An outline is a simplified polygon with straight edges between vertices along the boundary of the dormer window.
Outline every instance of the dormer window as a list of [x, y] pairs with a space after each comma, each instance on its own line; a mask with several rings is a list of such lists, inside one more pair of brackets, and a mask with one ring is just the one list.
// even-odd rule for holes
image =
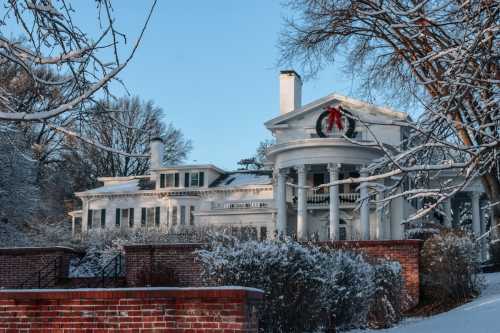
[[177, 187], [179, 187], [179, 173], [164, 173], [160, 174], [160, 188]]
[[185, 174], [184, 183], [185, 187], [203, 187], [204, 185], [204, 173], [203, 171], [197, 172], [186, 172]]

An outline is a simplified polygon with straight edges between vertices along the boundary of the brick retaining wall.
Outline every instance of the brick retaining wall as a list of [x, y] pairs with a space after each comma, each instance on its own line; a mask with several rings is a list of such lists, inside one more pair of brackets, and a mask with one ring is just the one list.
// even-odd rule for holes
[[221, 287], [219, 288], [153, 288], [62, 290], [0, 291], [0, 332], [52, 332], [56, 333], [105, 332], [157, 332], [184, 333], [192, 332], [235, 333], [239, 332], [258, 333], [257, 307], [263, 296], [262, 290], [238, 287]]
[[[28, 278], [29, 281], [25, 287], [30, 288], [37, 286], [37, 278], [30, 279], [33, 274], [43, 268], [58, 260], [59, 277], [67, 277], [71, 258], [83, 255], [82, 253], [70, 248], [64, 247], [46, 247], [42, 248], [34, 247], [21, 247], [17, 248], [0, 248], [0, 288], [16, 288]], [[57, 283], [57, 279], [52, 279], [54, 284], [47, 287], [53, 287]]]
[[405, 282], [404, 289], [409, 299], [408, 309], [418, 305], [420, 294], [419, 261], [420, 261], [420, 249], [422, 245], [422, 241], [418, 240], [387, 240], [385, 241], [347, 241], [321, 242], [317, 245], [338, 249], [358, 251], [364, 253], [370, 258], [380, 258], [399, 262], [402, 268], [402, 272]]
[[[200, 274], [201, 268], [196, 259], [195, 250], [201, 248], [204, 244], [168, 244], [164, 245], [134, 245], [125, 247], [127, 268], [127, 286], [136, 286], [155, 285], [154, 278], [148, 280], [145, 276], [145, 272], [151, 272], [151, 267], [162, 267], [167, 268], [168, 272], [158, 272], [157, 275], [164, 276], [171, 274], [177, 277], [177, 281], [168, 282], [168, 278], [163, 281], [156, 279], [156, 285], [201, 286]], [[319, 242], [318, 245], [331, 248], [363, 252], [370, 258], [381, 258], [399, 262], [402, 267], [402, 271], [405, 282], [404, 290], [409, 298], [408, 309], [418, 304], [420, 292], [419, 264], [421, 241], [417, 240], [388, 240], [386, 241], [351, 241]]]
[[125, 246], [126, 270], [126, 274], [127, 286], [132, 287], [157, 286], [189, 286], [194, 287], [203, 286], [200, 277], [201, 271], [201, 267], [196, 260], [195, 250], [200, 249], [204, 244], [167, 244], [163, 245], [135, 245]]

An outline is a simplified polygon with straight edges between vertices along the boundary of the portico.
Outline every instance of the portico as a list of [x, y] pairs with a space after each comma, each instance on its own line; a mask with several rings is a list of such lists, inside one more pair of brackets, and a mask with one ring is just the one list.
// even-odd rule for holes
[[[373, 201], [377, 192], [371, 192], [367, 183], [355, 184], [345, 184], [329, 186], [327, 184], [338, 179], [355, 178], [365, 174], [361, 165], [354, 165], [335, 163], [318, 164], [303, 164], [296, 166], [274, 170], [276, 187], [275, 198], [277, 213], [277, 232], [281, 235], [294, 235], [300, 240], [306, 240], [318, 238], [323, 240], [372, 239], [383, 239], [385, 234], [382, 229], [388, 229], [382, 225], [383, 215], [372, 214], [376, 218], [375, 229], [371, 231], [370, 214], [376, 212], [376, 206]], [[344, 229], [342, 234], [340, 228], [341, 224]]]

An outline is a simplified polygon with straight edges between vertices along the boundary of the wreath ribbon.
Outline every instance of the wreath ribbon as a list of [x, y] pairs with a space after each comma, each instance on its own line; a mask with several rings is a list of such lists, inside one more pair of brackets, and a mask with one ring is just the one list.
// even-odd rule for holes
[[342, 120], [342, 114], [340, 110], [341, 109], [340, 105], [338, 108], [330, 106], [325, 109], [329, 112], [327, 122], [328, 123], [327, 130], [328, 132], [332, 131], [334, 125], [336, 126], [338, 130], [343, 130], [344, 126]]

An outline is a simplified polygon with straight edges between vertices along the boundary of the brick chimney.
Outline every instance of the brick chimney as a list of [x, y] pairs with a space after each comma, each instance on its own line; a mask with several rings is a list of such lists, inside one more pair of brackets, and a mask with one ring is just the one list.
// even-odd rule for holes
[[293, 70], [284, 70], [280, 72], [280, 113], [285, 114], [301, 107], [301, 96], [302, 84], [301, 77]]
[[150, 140], [150, 169], [154, 169], [161, 168], [162, 166], [163, 159], [164, 153], [164, 144], [163, 140], [159, 137], [156, 137]]

